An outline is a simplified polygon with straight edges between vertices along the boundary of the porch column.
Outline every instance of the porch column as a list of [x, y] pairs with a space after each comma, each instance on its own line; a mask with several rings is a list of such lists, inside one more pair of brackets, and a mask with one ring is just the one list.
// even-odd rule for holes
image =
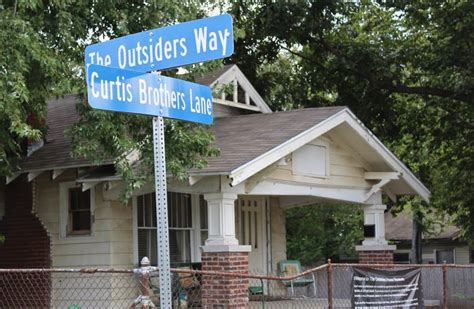
[[362, 243], [362, 245], [356, 246], [356, 249], [359, 253], [359, 263], [368, 264], [393, 264], [393, 253], [396, 248], [395, 244], [390, 246], [385, 238], [385, 231], [384, 212], [386, 208], [386, 205], [380, 204], [375, 204], [373, 205], [368, 205], [363, 207], [364, 215], [364, 233], [365, 238]]
[[[248, 254], [251, 250], [251, 246], [240, 246], [235, 236], [235, 201], [237, 198], [237, 194], [229, 193], [214, 193], [203, 195], [208, 205], [208, 238], [202, 248], [202, 270], [207, 271], [225, 272], [248, 273]], [[202, 275], [202, 304], [203, 308], [247, 308], [249, 303], [248, 294], [248, 278], [231, 277], [220, 275]]]

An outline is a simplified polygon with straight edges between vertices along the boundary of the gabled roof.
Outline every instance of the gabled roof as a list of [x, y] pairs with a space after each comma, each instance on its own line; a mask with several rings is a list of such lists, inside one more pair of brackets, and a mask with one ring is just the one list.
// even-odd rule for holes
[[[26, 172], [86, 166], [92, 165], [89, 161], [83, 158], [72, 157], [72, 147], [70, 138], [65, 136], [64, 131], [70, 127], [79, 120], [79, 116], [76, 110], [76, 105], [80, 99], [76, 94], [65, 95], [65, 96], [53, 99], [48, 102], [47, 123], [48, 131], [46, 141], [42, 147], [37, 150], [30, 156], [21, 159], [19, 163], [22, 171]], [[233, 65], [226, 65], [222, 68], [205, 74], [200, 77], [196, 78], [195, 82], [210, 86], [218, 82], [222, 82], [222, 78], [231, 81], [235, 78], [237, 78], [244, 83], [250, 84], [237, 66]], [[270, 110], [264, 102], [261, 108], [266, 111]], [[256, 92], [254, 88], [250, 85], [252, 89]]]
[[228, 117], [216, 119], [211, 130], [215, 136], [215, 146], [220, 149], [220, 156], [216, 157], [212, 157], [208, 159], [208, 166], [198, 170], [194, 170], [191, 172], [202, 175], [207, 174], [228, 174], [249, 162], [268, 152], [321, 122], [323, 122], [346, 107], [324, 107], [322, 108], [312, 108], [301, 110], [297, 110], [282, 112], [276, 112], [269, 114], [256, 114]]
[[195, 79], [195, 82], [213, 87], [219, 84], [223, 84], [228, 85], [234, 82], [236, 82], [249, 97], [249, 98], [262, 113], [271, 113], [272, 111], [270, 108], [238, 67], [237, 65], [232, 64], [230, 65], [225, 65], [222, 69], [211, 72], [202, 77]]
[[[209, 164], [202, 169], [189, 171], [191, 176], [228, 175], [232, 185], [237, 185], [311, 141], [328, 132], [337, 136], [338, 140], [352, 149], [353, 154], [366, 161], [370, 167], [367, 172], [393, 172], [401, 177], [389, 181], [384, 188], [389, 195], [418, 194], [428, 202], [430, 192], [397, 157], [386, 148], [362, 123], [347, 107], [322, 107], [281, 112], [244, 115], [216, 119], [212, 127], [215, 137], [215, 146], [220, 149], [220, 156], [209, 158]], [[35, 172], [93, 165], [83, 158], [72, 158], [71, 153], [72, 149], [70, 140], [63, 132], [79, 119], [75, 105], [80, 99], [74, 95], [69, 95], [49, 102], [47, 123], [49, 128], [46, 142], [43, 147], [21, 161], [21, 172]], [[254, 102], [257, 103], [261, 98], [242, 73], [235, 65], [230, 65], [202, 80], [211, 84], [236, 80], [249, 92], [255, 91]], [[264, 109], [269, 107], [261, 99], [260, 108]]]
[[[411, 172], [408, 168], [393, 155], [355, 116], [347, 107], [323, 107], [265, 114], [256, 114], [236, 116], [216, 119], [214, 124], [211, 128], [215, 136], [215, 146], [220, 149], [220, 156], [209, 158], [208, 166], [198, 170], [194, 169], [189, 172], [193, 176], [228, 175], [231, 179], [233, 185], [240, 183], [309, 142], [329, 131], [351, 137], [342, 141], [353, 147], [354, 154], [359, 152], [373, 168], [369, 171], [397, 172], [401, 175], [399, 180], [394, 180], [386, 186], [396, 195], [409, 194], [419, 194], [425, 201], [429, 199], [430, 192]], [[64, 135], [64, 130], [71, 126], [78, 118], [75, 105], [79, 100], [78, 96], [71, 95], [50, 101], [47, 122], [49, 129], [45, 145], [30, 156], [21, 160], [21, 172], [43, 171], [93, 165], [83, 158], [72, 158], [71, 153], [72, 149], [70, 139]]]
[[[416, 176], [367, 129], [347, 107], [325, 107], [304, 109], [268, 114], [257, 114], [217, 119], [212, 129], [216, 138], [215, 146], [220, 149], [220, 156], [211, 158], [207, 167], [199, 170], [193, 170], [189, 173], [194, 176], [227, 175], [231, 180], [231, 185], [237, 185], [311, 141], [330, 131], [342, 136], [341, 140], [352, 148], [353, 152], [366, 160], [372, 169], [367, 172], [395, 172], [400, 175], [399, 179], [391, 181], [387, 186], [394, 195], [413, 194], [419, 194], [425, 201], [429, 200], [430, 192]], [[344, 135], [349, 138], [343, 139]]]
[[[386, 239], [396, 241], [410, 241], [412, 237], [412, 232], [413, 228], [411, 215], [405, 212], [402, 212], [395, 216], [388, 211], [385, 215], [385, 227]], [[421, 237], [426, 240], [453, 240], [458, 238], [460, 233], [460, 229], [452, 225], [447, 224], [443, 229], [438, 231], [438, 233], [429, 234], [425, 234]]]
[[201, 76], [195, 78], [195, 82], [204, 85], [210, 86], [222, 75], [234, 67], [234, 64], [227, 64], [229, 65], [224, 65], [222, 68], [209, 73], [204, 74]]

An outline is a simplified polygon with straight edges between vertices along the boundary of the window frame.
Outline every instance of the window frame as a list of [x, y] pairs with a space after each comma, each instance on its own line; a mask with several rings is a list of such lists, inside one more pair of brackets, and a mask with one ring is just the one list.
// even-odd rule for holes
[[89, 239], [95, 236], [95, 188], [90, 188], [84, 192], [89, 192], [90, 196], [90, 209], [91, 225], [89, 231], [74, 232], [70, 233], [70, 226], [71, 222], [70, 213], [70, 189], [81, 188], [81, 186], [74, 181], [67, 182], [63, 182], [59, 184], [60, 220], [60, 237], [64, 239], [79, 239], [84, 238]]
[[442, 264], [445, 262], [443, 261], [438, 261], [438, 252], [448, 252], [448, 251], [452, 252], [453, 262], [454, 263], [456, 263], [456, 252], [455, 248], [448, 248], [444, 249], [435, 249], [434, 252], [434, 258], [435, 264]]
[[[200, 200], [200, 194], [190, 194], [191, 198], [191, 220], [192, 228], [172, 228], [168, 227], [168, 229], [181, 230], [190, 230], [190, 249], [191, 261], [192, 263], [201, 262], [201, 254], [200, 250], [201, 244], [200, 212], [199, 202]], [[133, 260], [135, 265], [139, 264], [138, 257], [139, 259], [138, 246], [138, 198], [143, 195], [148, 194], [154, 193], [154, 190], [149, 192], [139, 192], [142, 194], [133, 196], [132, 200], [133, 214]], [[152, 227], [148, 228], [153, 229], [156, 231], [156, 228]], [[180, 193], [179, 191], [174, 193]]]

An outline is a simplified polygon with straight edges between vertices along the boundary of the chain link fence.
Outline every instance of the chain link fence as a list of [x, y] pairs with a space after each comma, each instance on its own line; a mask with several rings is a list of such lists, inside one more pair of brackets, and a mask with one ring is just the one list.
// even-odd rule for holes
[[[189, 267], [172, 269], [172, 290], [173, 308], [214, 308], [212, 298], [217, 298], [217, 302], [228, 299], [231, 292], [236, 302], [248, 303], [248, 308], [351, 308], [352, 278], [353, 274], [352, 267], [366, 267], [389, 270], [420, 267], [425, 306], [432, 308], [474, 308], [474, 265], [383, 265], [339, 264], [330, 263], [299, 273], [282, 276], [264, 276], [256, 274], [212, 272], [194, 270]], [[155, 267], [146, 266], [136, 269], [0, 269], [0, 308], [62, 308], [73, 309], [96, 308], [151, 308], [159, 306], [159, 277]], [[206, 292], [203, 281], [210, 282], [222, 286], [222, 290], [212, 295]], [[248, 287], [239, 291], [239, 284]]]

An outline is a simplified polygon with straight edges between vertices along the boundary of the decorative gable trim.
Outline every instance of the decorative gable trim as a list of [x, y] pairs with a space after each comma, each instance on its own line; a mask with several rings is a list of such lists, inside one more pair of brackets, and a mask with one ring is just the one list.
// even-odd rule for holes
[[[227, 84], [225, 85], [234, 84], [234, 99], [233, 103], [238, 105], [239, 108], [242, 105], [251, 107], [250, 100], [254, 102], [259, 111], [263, 113], [271, 113], [272, 111], [250, 82], [238, 67], [237, 65], [233, 65], [232, 67], [221, 75], [214, 81], [210, 85], [211, 88], [217, 84]], [[245, 92], [245, 104], [239, 103], [237, 101], [237, 90], [239, 84]], [[222, 104], [221, 100], [214, 100], [218, 103]]]
[[409, 186], [427, 202], [429, 202], [430, 192], [423, 184], [394, 154], [390, 152], [376, 136], [365, 127], [362, 123], [349, 109], [345, 108], [322, 122], [303, 132], [263, 154], [230, 172], [229, 176], [232, 186], [236, 186], [260, 171], [274, 163], [327, 132], [341, 124], [346, 123], [368, 143], [373, 150], [383, 158], [393, 171], [401, 174], [400, 178], [406, 181]]

